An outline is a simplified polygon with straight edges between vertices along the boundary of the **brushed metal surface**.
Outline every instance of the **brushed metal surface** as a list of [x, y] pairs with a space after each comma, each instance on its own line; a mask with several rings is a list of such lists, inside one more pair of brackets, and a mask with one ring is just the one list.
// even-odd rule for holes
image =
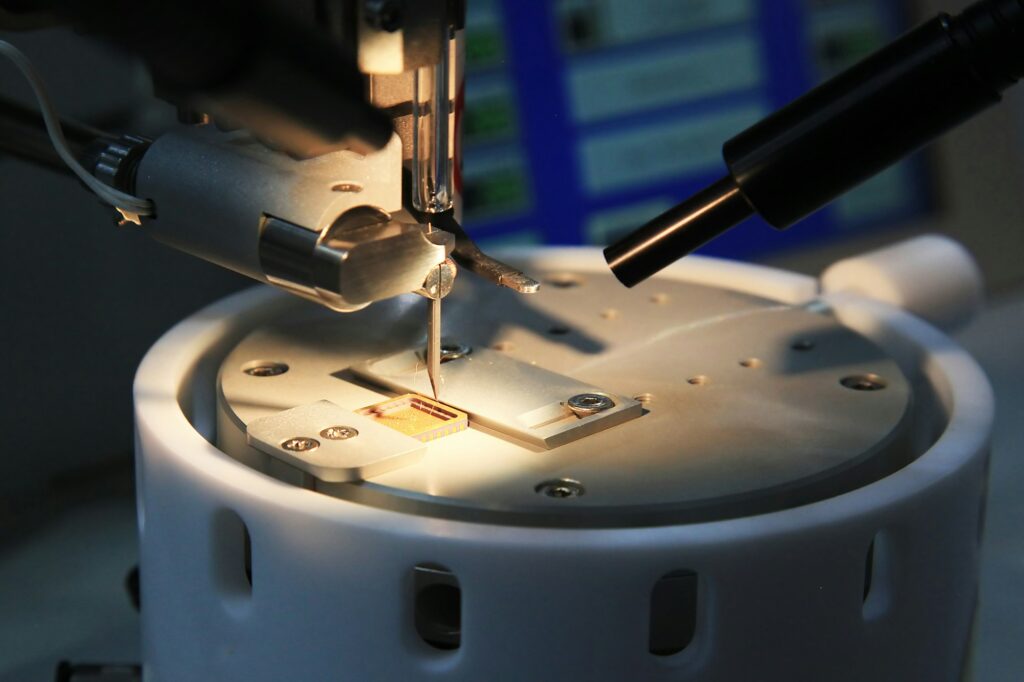
[[[374, 505], [421, 514], [520, 524], [604, 527], [705, 521], [790, 507], [829, 497], [876, 480], [910, 461], [911, 387], [896, 364], [872, 343], [839, 324], [826, 311], [781, 305], [743, 294], [687, 283], [655, 280], [628, 291], [607, 275], [536, 271], [546, 285], [529, 298], [466, 277], [445, 301], [445, 340], [502, 353], [618, 395], [634, 397], [646, 408], [643, 416], [548, 451], [513, 440], [478, 425], [429, 444], [421, 461], [357, 484], [317, 484], [320, 492]], [[360, 379], [351, 368], [366, 361], [424, 345], [424, 299], [406, 295], [349, 315], [335, 315], [298, 302], [278, 322], [255, 330], [228, 355], [221, 368], [220, 391], [224, 422], [242, 428], [253, 419], [325, 398], [349, 411], [382, 401], [388, 394]], [[585, 494], [561, 500], [536, 493], [538, 482], [563, 478], [579, 481]], [[255, 360], [285, 362], [290, 371], [269, 379], [249, 376], [239, 369]], [[884, 390], [860, 391], [843, 386], [842, 378], [870, 374], [885, 379]], [[496, 404], [516, 393], [516, 381], [495, 375], [490, 390]], [[251, 452], [230, 452], [243, 461], [254, 462]]]
[[[336, 482], [357, 481], [405, 466], [421, 457], [425, 448], [420, 441], [378, 423], [373, 419], [342, 409], [328, 401], [322, 400], [257, 419], [248, 424], [247, 437], [249, 444], [322, 480]], [[347, 429], [355, 435], [344, 439], [332, 439], [322, 435], [324, 430], [338, 427]], [[310, 439], [315, 444], [312, 448], [297, 451], [284, 446], [289, 439]]]
[[[561, 446], [640, 416], [643, 410], [639, 401], [623, 396], [608, 396], [611, 405], [606, 409], [580, 417], [567, 405], [574, 396], [588, 393], [605, 396], [602, 389], [529, 363], [518, 361], [499, 351], [484, 348], [474, 350], [463, 357], [438, 365], [438, 387], [444, 389], [443, 402], [468, 413], [474, 423], [519, 440], [548, 449]], [[353, 372], [367, 381], [395, 391], [425, 394], [431, 390], [435, 382], [434, 378], [425, 379], [421, 370], [424, 364], [423, 352], [411, 350], [375, 359], [353, 365]], [[494, 386], [509, 387], [496, 398]]]

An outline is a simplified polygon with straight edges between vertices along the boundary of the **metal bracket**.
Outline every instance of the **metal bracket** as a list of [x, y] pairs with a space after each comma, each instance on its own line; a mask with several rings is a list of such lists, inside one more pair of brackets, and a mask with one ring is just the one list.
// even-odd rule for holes
[[[441, 365], [441, 402], [470, 414], [470, 422], [549, 450], [638, 417], [644, 412], [641, 403], [630, 398], [612, 394], [564, 375], [513, 359], [499, 352], [487, 349], [478, 349]], [[431, 390], [421, 351], [408, 350], [397, 354], [360, 363], [351, 369], [363, 379], [402, 393], [429, 394]], [[590, 410], [573, 409], [570, 399], [584, 396], [598, 408]], [[595, 395], [608, 400], [595, 400]]]
[[343, 482], [363, 480], [419, 461], [426, 448], [425, 443], [380, 424], [370, 418], [344, 409], [325, 399], [255, 420], [247, 425], [247, 442], [255, 448], [302, 470], [325, 482]]

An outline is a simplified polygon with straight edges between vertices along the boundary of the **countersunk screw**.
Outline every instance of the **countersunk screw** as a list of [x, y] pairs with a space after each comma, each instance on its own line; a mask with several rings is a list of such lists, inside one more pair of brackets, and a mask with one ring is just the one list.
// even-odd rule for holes
[[839, 382], [845, 387], [853, 390], [862, 391], [877, 391], [886, 388], [887, 384], [883, 378], [873, 373], [857, 375], [845, 377]]
[[441, 363], [447, 362], [465, 357], [471, 354], [473, 349], [468, 345], [459, 343], [447, 342], [441, 344]]
[[258, 363], [242, 368], [245, 374], [256, 377], [267, 377], [278, 376], [287, 372], [289, 368], [285, 363], [268, 362], [266, 363]]
[[570, 397], [567, 402], [569, 409], [579, 416], [588, 416], [615, 406], [614, 401], [607, 396], [595, 393], [584, 393]]
[[284, 441], [280, 446], [286, 450], [296, 452], [304, 452], [314, 450], [320, 446], [320, 442], [312, 438], [304, 437], [295, 437]]
[[347, 440], [355, 437], [359, 434], [358, 430], [352, 427], [344, 426], [331, 426], [321, 431], [320, 436], [329, 440]]
[[562, 499], [582, 496], [585, 492], [585, 489], [581, 483], [572, 479], [563, 478], [545, 481], [540, 483], [535, 486], [535, 492], [549, 497]]

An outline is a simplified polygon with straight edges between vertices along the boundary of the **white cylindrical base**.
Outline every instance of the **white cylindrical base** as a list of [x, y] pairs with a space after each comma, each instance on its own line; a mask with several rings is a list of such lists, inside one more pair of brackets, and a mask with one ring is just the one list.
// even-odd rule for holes
[[[169, 332], [146, 357], [136, 379], [144, 657], [146, 682], [325, 680], [672, 680], [705, 682], [751, 680], [957, 680], [963, 670], [976, 600], [979, 539], [992, 405], [988, 383], [974, 362], [933, 327], [883, 304], [847, 296], [832, 301], [840, 320], [881, 344], [911, 373], [910, 362], [934, 393], [933, 419], [945, 427], [922, 455], [896, 473], [857, 490], [809, 505], [758, 516], [676, 526], [606, 529], [521, 528], [425, 517], [356, 504], [274, 480], [228, 457], [209, 443], [216, 366], [238, 337], [286, 304], [282, 295], [265, 289], [243, 293], [196, 315]], [[453, 572], [461, 591], [461, 642], [453, 651], [435, 650], [416, 634], [414, 566], [439, 565]], [[697, 573], [697, 605], [678, 604], [680, 620], [694, 618], [694, 635], [682, 651], [666, 656], [650, 652], [652, 590], [661, 578], [678, 570]], [[748, 291], [772, 291], [791, 304], [812, 296], [813, 280], [748, 266], [698, 259], [670, 270], [667, 277], [728, 283]], [[597, 251], [539, 252], [530, 258], [579, 272], [603, 267]]]

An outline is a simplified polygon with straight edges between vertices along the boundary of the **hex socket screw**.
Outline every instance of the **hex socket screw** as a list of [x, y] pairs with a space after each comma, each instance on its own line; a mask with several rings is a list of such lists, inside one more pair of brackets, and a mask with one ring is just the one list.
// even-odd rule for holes
[[569, 409], [579, 416], [588, 416], [615, 406], [614, 401], [609, 397], [601, 394], [593, 393], [585, 393], [571, 396], [566, 403]]
[[325, 439], [338, 441], [351, 439], [359, 435], [358, 430], [352, 427], [346, 426], [332, 426], [321, 430], [320, 435]]
[[315, 439], [307, 437], [294, 437], [286, 440], [280, 445], [283, 449], [294, 452], [305, 452], [313, 450], [319, 447], [320, 443]]

